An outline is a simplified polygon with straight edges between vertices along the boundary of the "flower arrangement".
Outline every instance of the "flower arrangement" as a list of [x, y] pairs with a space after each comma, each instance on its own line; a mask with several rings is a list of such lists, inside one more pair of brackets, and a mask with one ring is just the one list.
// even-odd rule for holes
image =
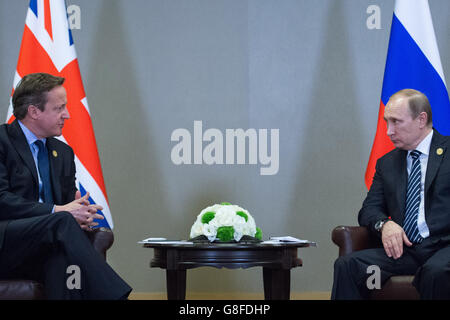
[[191, 228], [190, 237], [193, 238], [200, 236], [206, 236], [210, 242], [217, 240], [224, 242], [228, 242], [234, 240], [239, 242], [243, 236], [249, 236], [261, 240], [262, 238], [262, 233], [261, 229], [256, 227], [255, 221], [248, 211], [236, 205], [225, 202], [205, 208], [201, 211]]

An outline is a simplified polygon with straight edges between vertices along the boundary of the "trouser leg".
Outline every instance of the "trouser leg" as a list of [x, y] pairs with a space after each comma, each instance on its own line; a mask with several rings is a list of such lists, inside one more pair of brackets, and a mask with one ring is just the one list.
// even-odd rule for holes
[[374, 270], [378, 267], [380, 280], [381, 285], [393, 275], [398, 274], [413, 274], [418, 267], [417, 261], [405, 250], [404, 254], [398, 259], [389, 258], [386, 254], [383, 248], [370, 249], [358, 251], [338, 258], [334, 265], [334, 279], [332, 293], [332, 299], [344, 299], [348, 300], [357, 299], [367, 299], [371, 291], [377, 289], [367, 285], [368, 277], [378, 272]]
[[[35, 276], [39, 280], [44, 282], [47, 298], [52, 299], [117, 299], [127, 295], [132, 290], [112, 269], [95, 250], [81, 228], [69, 213], [60, 212], [54, 214], [26, 219], [14, 220], [9, 223], [6, 230], [3, 249], [0, 257], [0, 261], [8, 261], [6, 266], [0, 262], [0, 269], [11, 277], [15, 277], [21, 273]], [[80, 289], [67, 284], [70, 276], [79, 276]], [[75, 265], [75, 271], [67, 268]], [[33, 265], [22, 265], [29, 262]]]
[[450, 245], [435, 252], [423, 265], [417, 272], [413, 283], [419, 292], [422, 299], [432, 299], [436, 300], [441, 299], [450, 299]]

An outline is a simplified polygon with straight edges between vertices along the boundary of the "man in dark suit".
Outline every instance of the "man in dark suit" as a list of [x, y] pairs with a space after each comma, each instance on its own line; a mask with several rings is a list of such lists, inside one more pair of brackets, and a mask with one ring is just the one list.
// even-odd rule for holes
[[[13, 123], [0, 125], [0, 278], [21, 278], [25, 277], [43, 281], [48, 299], [119, 299], [127, 297], [131, 289], [112, 269], [94, 249], [84, 232], [98, 224], [93, 220], [104, 218], [96, 212], [102, 207], [88, 202], [88, 193], [82, 198], [75, 185], [75, 167], [73, 150], [67, 145], [53, 137], [61, 135], [64, 122], [70, 117], [66, 107], [67, 101], [63, 78], [41, 73], [25, 75], [16, 88], [12, 98], [13, 110], [16, 119]], [[79, 267], [81, 285], [76, 288], [67, 286], [69, 266]]]
[[371, 233], [380, 238], [383, 247], [358, 251], [337, 259], [334, 266], [334, 281], [331, 299], [366, 299], [370, 291], [367, 280], [372, 273], [370, 266], [377, 266], [380, 271], [380, 279], [381, 285], [393, 275], [415, 274], [414, 284], [423, 299], [450, 299], [450, 138], [439, 134], [432, 126], [431, 108], [426, 96], [416, 90], [404, 89], [391, 96], [385, 108], [384, 117], [387, 124], [387, 133], [396, 148], [378, 160], [372, 184], [358, 216], [359, 224], [368, 228]]

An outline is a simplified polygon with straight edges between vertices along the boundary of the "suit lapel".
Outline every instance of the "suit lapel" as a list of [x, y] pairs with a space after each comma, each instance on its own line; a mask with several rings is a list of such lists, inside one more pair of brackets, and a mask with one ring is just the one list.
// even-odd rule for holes
[[441, 136], [435, 129], [434, 131], [432, 141], [430, 147], [430, 151], [428, 160], [427, 169], [425, 180], [425, 195], [427, 192], [437, 174], [438, 170], [443, 158], [446, 151], [446, 147], [444, 144], [445, 140], [443, 136]]
[[22, 130], [17, 120], [15, 120], [9, 127], [9, 132], [10, 138], [14, 147], [32, 174], [32, 175], [38, 187], [38, 178], [36, 166], [31, 152], [30, 147]]
[[54, 203], [59, 205], [62, 201], [62, 198], [60, 182], [58, 178], [62, 169], [62, 164], [60, 155], [56, 149], [56, 146], [54, 142], [54, 138], [47, 138], [47, 143], [46, 141], [48, 151], [48, 155], [50, 166], [51, 179], [53, 191]]
[[394, 176], [396, 180], [397, 190], [397, 202], [400, 214], [402, 216], [404, 215], [406, 198], [407, 181], [408, 177], [407, 171], [406, 162], [407, 151], [398, 149], [397, 155], [394, 161], [396, 162], [393, 167], [401, 169], [395, 172]]

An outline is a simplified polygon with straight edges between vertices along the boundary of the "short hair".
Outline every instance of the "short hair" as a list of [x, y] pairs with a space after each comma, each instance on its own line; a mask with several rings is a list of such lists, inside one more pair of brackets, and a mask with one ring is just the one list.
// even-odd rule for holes
[[418, 117], [420, 113], [425, 112], [427, 115], [427, 125], [432, 127], [432, 113], [431, 106], [428, 99], [426, 95], [421, 92], [417, 90], [411, 89], [404, 89], [397, 92], [390, 97], [390, 100], [401, 98], [406, 98], [408, 102], [409, 110], [413, 118], [414, 119]]
[[24, 119], [27, 114], [29, 105], [34, 105], [44, 112], [45, 105], [47, 102], [47, 93], [57, 86], [61, 86], [64, 82], [65, 78], [45, 73], [33, 73], [24, 76], [15, 88], [12, 98], [13, 114], [19, 120]]

